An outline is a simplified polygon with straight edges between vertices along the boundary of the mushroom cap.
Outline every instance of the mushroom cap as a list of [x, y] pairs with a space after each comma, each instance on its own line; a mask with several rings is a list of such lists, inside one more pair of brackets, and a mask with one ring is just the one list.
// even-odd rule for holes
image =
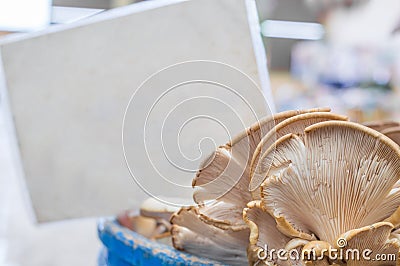
[[209, 217], [214, 220], [221, 219], [224, 221], [230, 221], [231, 224], [238, 222], [243, 225], [244, 221], [231, 217], [240, 217], [242, 214], [242, 210], [252, 198], [251, 194], [248, 190], [249, 180], [249, 167], [253, 153], [262, 137], [278, 123], [290, 117], [303, 113], [328, 111], [331, 109], [325, 108], [317, 108], [315, 109], [283, 112], [264, 119], [254, 124], [237, 136], [230, 142], [220, 147], [212, 154], [205, 161], [193, 180], [192, 184], [195, 189], [193, 196], [195, 202], [200, 205], [204, 205], [209, 201], [217, 200], [229, 204], [229, 208], [236, 206], [231, 210], [237, 214], [232, 215], [232, 213], [225, 217]]
[[157, 227], [157, 223], [156, 219], [141, 216], [137, 215], [133, 215], [128, 211], [118, 215], [117, 219], [119, 223], [123, 226], [144, 236], [148, 238], [152, 238], [156, 236], [165, 232], [160, 232]]
[[380, 132], [390, 138], [399, 145], [400, 145], [400, 124], [399, 122], [391, 121], [374, 121], [370, 122], [364, 123], [364, 125], [375, 130]]
[[381, 132], [386, 129], [394, 127], [396, 127], [400, 126], [400, 124], [399, 122], [391, 121], [369, 121], [371, 122], [367, 122], [363, 123], [363, 125], [375, 130]]
[[247, 228], [243, 221], [242, 213], [239, 211], [237, 206], [233, 204], [221, 201], [213, 201], [212, 203], [198, 207], [198, 211], [201, 219], [206, 221], [211, 224], [222, 229], [229, 229], [235, 231], [239, 231]]
[[233, 265], [243, 265], [247, 263], [246, 252], [246, 247], [248, 240], [249, 231], [247, 228], [239, 231], [235, 231], [228, 229], [222, 229], [215, 226], [207, 220], [202, 219], [202, 217], [197, 207], [184, 207], [174, 214], [171, 219], [172, 227], [171, 231], [173, 244], [175, 248], [189, 252], [198, 255]]
[[[291, 239], [278, 231], [276, 222], [274, 218], [261, 206], [261, 201], [253, 201], [248, 203], [246, 208], [244, 208], [243, 213], [243, 219], [246, 223], [250, 230], [249, 243], [247, 251], [247, 255], [250, 265], [254, 265], [260, 261], [258, 254], [261, 252], [265, 251], [266, 247], [270, 250], [273, 249], [279, 250], [285, 248], [286, 244]], [[277, 258], [267, 258], [276, 263], [278, 262]], [[284, 262], [281, 260], [279, 266]]]
[[322, 241], [314, 240], [316, 241], [311, 241], [304, 245], [301, 252], [301, 260], [304, 264], [305, 265], [312, 265], [316, 266], [316, 265], [320, 266], [327, 265], [332, 265], [329, 261], [329, 255], [328, 251], [333, 247], [328, 243], [324, 241]]
[[[250, 167], [250, 180], [249, 190], [252, 191], [256, 190], [262, 183], [265, 179], [267, 177], [263, 175], [271, 165], [269, 161], [266, 161], [262, 155], [267, 150], [273, 148], [275, 140], [285, 135], [291, 133], [303, 137], [305, 128], [313, 124], [325, 121], [335, 120], [348, 121], [348, 117], [326, 112], [314, 112], [310, 113], [307, 113], [294, 116], [283, 121], [278, 124], [267, 133], [260, 141], [253, 155]], [[261, 195], [255, 194], [253, 198], [259, 199]]]
[[140, 207], [140, 213], [142, 216], [149, 217], [157, 219], [163, 219], [167, 221], [171, 219], [172, 214], [179, 210], [180, 208], [181, 207], [173, 206], [171, 205], [160, 201], [154, 198], [149, 198], [144, 201], [143, 202]]
[[[339, 237], [335, 246], [338, 250], [342, 247], [345, 255], [347, 250], [357, 250], [361, 253], [359, 257], [355, 256], [354, 259], [350, 256], [344, 258], [346, 261], [347, 265], [397, 265], [398, 256], [400, 245], [400, 241], [396, 238], [391, 238], [391, 232], [393, 229], [393, 224], [386, 222], [378, 222], [378, 223], [360, 228], [351, 230], [343, 234]], [[393, 259], [384, 261], [375, 260], [377, 254], [382, 257], [383, 254], [387, 258], [389, 258], [388, 254], [396, 256]], [[368, 258], [363, 256], [362, 252], [366, 250], [371, 250], [371, 254], [367, 254]]]
[[315, 239], [314, 234], [321, 240], [333, 244], [338, 235], [349, 230], [382, 221], [394, 213], [400, 203], [400, 196], [398, 191], [391, 191], [400, 177], [400, 151], [397, 144], [382, 134], [376, 131], [355, 123], [340, 121], [329, 121], [315, 124], [305, 129], [304, 140], [293, 134], [289, 134], [277, 140], [275, 149], [265, 156], [271, 156], [272, 167], [278, 168], [282, 170], [264, 181], [262, 187], [262, 201], [264, 208], [274, 216], [281, 231], [289, 236], [303, 238], [309, 240]]
[[395, 127], [387, 128], [381, 131], [383, 134], [387, 136], [399, 145], [400, 145], [400, 126]]

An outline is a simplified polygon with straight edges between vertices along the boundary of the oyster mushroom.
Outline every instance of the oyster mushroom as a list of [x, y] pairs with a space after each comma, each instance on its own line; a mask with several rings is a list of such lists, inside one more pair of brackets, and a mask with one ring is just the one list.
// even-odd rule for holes
[[[268, 132], [277, 124], [293, 116], [305, 113], [320, 112], [330, 112], [329, 108], [317, 108], [315, 109], [283, 112], [267, 118], [253, 125], [237, 136], [230, 142], [218, 148], [205, 162], [200, 168], [193, 180], [192, 184], [195, 189], [193, 196], [196, 203], [202, 206], [208, 201], [213, 201], [209, 206], [211, 208], [200, 208], [199, 211], [206, 217], [214, 222], [219, 221], [219, 226], [242, 226], [246, 227], [242, 217], [242, 211], [248, 202], [252, 200], [252, 196], [248, 189], [249, 183], [249, 168], [252, 156], [258, 144], [264, 135]], [[228, 215], [221, 215], [221, 211], [213, 212], [213, 205], [217, 202], [223, 202], [229, 212], [223, 212]], [[220, 204], [218, 208], [224, 208]]]
[[206, 220], [202, 219], [201, 215], [196, 207], [185, 207], [180, 209], [177, 213], [172, 216], [171, 221], [173, 225], [171, 231], [173, 244], [175, 248], [225, 263], [232, 265], [243, 265], [247, 263], [246, 253], [246, 249], [249, 233], [248, 229], [244, 230], [236, 231], [229, 229], [222, 229], [215, 226]]
[[[399, 145], [400, 145], [400, 123], [392, 121], [385, 121], [381, 122], [378, 121], [374, 122], [370, 122], [363, 124], [373, 129], [378, 131], [392, 139], [395, 142]], [[399, 188], [400, 188], [400, 180], [399, 180], [396, 185], [394, 189]]]
[[284, 266], [307, 265], [331, 265], [328, 260], [327, 255], [322, 259], [315, 261], [311, 261], [303, 260], [303, 247], [308, 250], [317, 250], [314, 256], [319, 257], [325, 255], [320, 252], [323, 248], [328, 248], [327, 243], [320, 241], [310, 241], [302, 239], [292, 239], [280, 232], [277, 228], [277, 223], [273, 216], [268, 213], [262, 205], [261, 200], [256, 200], [249, 203], [243, 211], [243, 219], [248, 224], [250, 231], [249, 243], [247, 253], [249, 265], [280, 265]]
[[375, 130], [381, 132], [386, 129], [395, 127], [399, 127], [400, 125], [400, 123], [393, 121], [369, 121], [371, 122], [367, 122], [363, 123], [363, 125]]
[[[400, 193], [398, 189], [392, 190], [400, 176], [400, 150], [394, 142], [384, 135], [376, 131], [355, 123], [340, 121], [330, 121], [314, 124], [305, 129], [303, 138], [293, 134], [288, 134], [277, 140], [273, 149], [268, 149], [262, 158], [271, 162], [272, 168], [281, 169], [273, 175], [269, 175], [269, 168], [265, 174], [268, 177], [261, 186], [262, 205], [264, 209], [272, 215], [276, 221], [278, 230], [289, 237], [302, 239], [312, 242], [316, 240], [326, 242], [325, 246], [334, 246], [341, 234], [378, 223], [390, 218], [391, 224], [400, 225], [400, 217], [396, 211], [400, 204]], [[390, 239], [388, 234], [382, 243]], [[321, 242], [317, 244], [322, 247]]]
[[171, 204], [164, 203], [154, 198], [148, 198], [141, 204], [140, 209], [140, 214], [143, 216], [152, 218], [160, 220], [164, 220], [168, 222], [168, 224], [170, 220], [172, 215], [180, 209], [180, 207], [169, 205]]
[[400, 126], [396, 127], [393, 127], [382, 130], [382, 133], [389, 137], [390, 138], [399, 145], [400, 145]]
[[[289, 241], [284, 249], [292, 253], [294, 250], [297, 257], [293, 258], [290, 264], [291, 266], [296, 265], [335, 265], [337, 264], [331, 264], [326, 256], [322, 252], [321, 248], [327, 248], [326, 243], [319, 243], [319, 241], [313, 241], [311, 242], [307, 240], [295, 238]], [[308, 260], [308, 257], [312, 258], [313, 256], [317, 257], [321, 257], [321, 259], [315, 260]], [[316, 249], [320, 249], [314, 253], [309, 253], [312, 249]]]
[[[263, 136], [267, 132], [278, 123], [290, 117], [307, 112], [329, 112], [327, 107], [301, 111], [287, 111], [265, 119], [247, 129], [241, 134], [225, 145], [218, 148], [200, 168], [192, 184], [195, 189], [193, 197], [198, 207], [184, 208], [175, 214], [171, 220], [173, 225], [171, 230], [174, 246], [179, 249], [198, 254], [198, 250], [204, 250], [204, 256], [218, 260], [226, 259], [220, 254], [231, 250], [231, 244], [222, 240], [218, 248], [213, 245], [205, 238], [208, 234], [212, 234], [211, 238], [222, 237], [227, 234], [231, 237], [229, 243], [241, 243], [237, 250], [241, 252], [242, 259], [246, 259], [246, 248], [249, 236], [249, 230], [247, 224], [243, 221], [242, 214], [243, 209], [252, 198], [251, 194], [248, 190], [249, 180], [249, 170], [250, 160], [257, 145]], [[209, 252], [209, 248], [215, 248], [218, 253]], [[202, 228], [202, 232], [195, 228], [194, 223], [197, 228]], [[215, 236], [213, 232], [218, 232]]]
[[[307, 113], [294, 116], [283, 121], [278, 124], [267, 133], [260, 141], [253, 155], [250, 168], [250, 179], [249, 190], [252, 191], [256, 190], [266, 178], [264, 174], [270, 166], [270, 162], [263, 160], [262, 155], [267, 149], [273, 148], [274, 142], [279, 138], [289, 133], [297, 134], [299, 137], [303, 137], [305, 128], [313, 124], [320, 122], [334, 120], [347, 121], [348, 117], [326, 112], [315, 112], [311, 113]], [[259, 193], [253, 193], [253, 198], [258, 199], [260, 198]]]
[[[400, 177], [400, 150], [397, 144], [382, 134], [367, 127], [346, 121], [346, 117], [326, 113], [330, 110], [314, 109], [306, 111], [289, 111], [264, 120], [254, 125], [230, 142], [216, 150], [201, 167], [192, 183], [195, 190], [193, 197], [198, 206], [181, 209], [171, 217], [173, 243], [176, 248], [234, 265], [243, 265], [247, 258], [250, 264], [283, 265], [334, 265], [343, 264], [341, 260], [333, 261], [325, 257], [319, 260], [298, 260], [282, 261], [277, 258], [267, 261], [259, 260], [259, 252], [263, 250], [264, 246], [280, 248], [293, 248], [299, 251], [310, 249], [316, 250], [318, 255], [323, 255], [322, 250], [333, 247], [341, 234], [353, 235], [367, 226], [380, 228], [380, 222], [394, 228], [400, 225], [400, 187], [397, 185]], [[398, 234], [388, 234], [374, 248], [376, 252], [380, 251], [385, 252], [396, 248]], [[263, 180], [259, 193], [250, 193], [249, 188], [255, 190]], [[257, 179], [249, 180], [257, 174]]]
[[364, 125], [382, 133], [390, 138], [394, 141], [399, 145], [400, 145], [400, 124], [399, 122], [389, 121], [372, 121], [374, 122], [370, 122], [364, 123]]
[[391, 232], [394, 228], [392, 224], [387, 222], [377, 222], [379, 223], [357, 229], [351, 230], [341, 235], [339, 238], [343, 243], [338, 246], [339, 242], [335, 245], [337, 249], [343, 249], [344, 259], [348, 266], [355, 265], [397, 265], [398, 255], [400, 245], [400, 241], [396, 238], [391, 237]]
[[301, 261], [306, 265], [332, 265], [329, 261], [329, 255], [328, 251], [332, 249], [332, 247], [329, 243], [322, 241], [315, 240], [315, 241], [308, 242], [308, 243], [303, 246], [301, 256]]
[[247, 224], [250, 230], [249, 245], [248, 243], [247, 253], [249, 265], [254, 265], [258, 263], [263, 263], [268, 265], [267, 263], [279, 263], [279, 265], [286, 264], [286, 261], [279, 261], [276, 255], [268, 252], [273, 249], [276, 250], [284, 249], [290, 238], [286, 236], [276, 229], [276, 224], [277, 225], [275, 220], [261, 205], [261, 201], [257, 200], [248, 203], [246, 208], [243, 211], [243, 219]]
[[140, 205], [139, 215], [137, 211], [127, 211], [121, 214], [117, 218], [118, 222], [123, 226], [128, 228], [148, 238], [153, 239], [159, 239], [164, 238], [170, 236], [170, 232], [171, 226], [170, 221], [171, 215], [180, 209], [180, 208], [162, 202], [153, 198], [148, 198]]
[[168, 229], [165, 227], [162, 228], [158, 227], [156, 219], [145, 217], [137, 215], [129, 211], [127, 211], [117, 216], [118, 222], [123, 226], [144, 236], [151, 239], [156, 238], [161, 234], [165, 233]]

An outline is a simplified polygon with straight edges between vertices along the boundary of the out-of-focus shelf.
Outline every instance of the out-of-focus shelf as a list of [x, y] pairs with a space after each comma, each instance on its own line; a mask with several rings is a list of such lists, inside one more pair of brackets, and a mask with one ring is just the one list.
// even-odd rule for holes
[[400, 93], [399, 88], [395, 87], [388, 91], [371, 88], [347, 88], [339, 89], [330, 87], [316, 82], [307, 84], [295, 78], [288, 71], [270, 71], [270, 78], [271, 86], [278, 112], [279, 111], [294, 109], [300, 109], [316, 107], [318, 106], [331, 107], [332, 111], [347, 115], [353, 121], [361, 122], [373, 120], [400, 120], [399, 113], [399, 107], [396, 103], [400, 98]]
[[285, 86], [291, 86], [295, 88], [299, 91], [304, 91], [306, 90], [306, 86], [301, 82], [300, 81], [293, 78], [288, 71], [272, 71], [270, 72], [270, 76], [271, 88], [273, 93], [277, 93], [277, 91], [280, 87]]
[[0, 37], [10, 34], [14, 33], [12, 32], [4, 31], [0, 31]]

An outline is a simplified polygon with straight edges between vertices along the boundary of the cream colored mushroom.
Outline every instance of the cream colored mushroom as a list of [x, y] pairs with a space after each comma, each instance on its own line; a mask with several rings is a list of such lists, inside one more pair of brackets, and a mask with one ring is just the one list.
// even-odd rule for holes
[[261, 201], [252, 201], [247, 204], [247, 208], [243, 209], [243, 219], [249, 227], [250, 231], [249, 244], [247, 250], [249, 265], [254, 265], [257, 263], [263, 263], [269, 265], [266, 263], [278, 263], [281, 265], [287, 265], [288, 261], [279, 261], [276, 253], [269, 253], [272, 249], [277, 250], [284, 249], [290, 238], [281, 233], [276, 227], [276, 221], [269, 213], [265, 211], [261, 205]]
[[318, 266], [327, 265], [339, 265], [330, 259], [330, 252], [333, 248], [329, 243], [322, 241], [315, 240], [313, 241], [304, 240], [304, 239], [295, 238], [288, 242], [285, 249], [289, 251], [296, 251], [297, 256], [298, 256], [297, 260], [292, 260], [290, 265], [320, 265]]
[[389, 137], [390, 138], [399, 145], [400, 145], [400, 126], [396, 127], [393, 127], [382, 130], [382, 133]]
[[[243, 211], [243, 219], [248, 225], [250, 230], [249, 245], [247, 251], [249, 265], [278, 265], [282, 266], [319, 265], [332, 265], [328, 259], [328, 253], [322, 253], [322, 249], [329, 249], [330, 245], [328, 243], [321, 241], [310, 241], [302, 239], [293, 239], [283, 234], [278, 230], [276, 221], [262, 206], [260, 200], [256, 200], [249, 203]], [[303, 252], [308, 250], [316, 253], [311, 256], [318, 258], [322, 256], [322, 258], [314, 261], [310, 260], [305, 260], [310, 254], [303, 254]]]
[[246, 248], [248, 241], [249, 230], [234, 231], [229, 229], [222, 229], [215, 226], [206, 220], [202, 219], [201, 215], [196, 207], [187, 207], [182, 209], [171, 217], [171, 222], [173, 225], [171, 230], [173, 243], [174, 247], [194, 254], [216, 260], [231, 265], [244, 265], [247, 263]]
[[154, 198], [147, 198], [141, 205], [139, 212], [127, 211], [119, 215], [117, 219], [120, 224], [148, 238], [153, 239], [159, 239], [169, 237], [170, 235], [171, 226], [170, 221], [172, 214], [179, 210], [180, 208], [160, 201]]
[[[398, 191], [391, 191], [400, 177], [400, 151], [395, 143], [387, 137], [376, 131], [355, 123], [339, 121], [329, 121], [315, 124], [305, 129], [304, 140], [296, 135], [289, 134], [281, 138], [276, 142], [275, 149], [267, 151], [265, 157], [270, 157], [273, 167], [282, 169], [278, 174], [266, 179], [262, 186], [262, 203], [264, 208], [273, 215], [277, 222], [279, 230], [288, 236], [311, 240], [316, 238], [332, 245], [336, 240], [337, 236], [351, 230], [380, 222], [391, 216], [400, 205], [400, 196]], [[396, 225], [398, 217], [394, 217]]]
[[[335, 120], [346, 121], [348, 117], [326, 112], [315, 112], [311, 113], [301, 114], [287, 119], [279, 123], [266, 134], [259, 143], [253, 155], [250, 168], [250, 180], [249, 191], [255, 191], [266, 178], [265, 174], [271, 166], [271, 162], [265, 159], [262, 155], [266, 150], [275, 148], [274, 147], [275, 140], [289, 133], [295, 134], [302, 138], [303, 137], [305, 128], [313, 124], [325, 121]], [[260, 193], [253, 193], [253, 199], [260, 199]]]
[[[193, 221], [195, 221], [203, 226], [208, 225], [203, 229], [220, 232], [235, 232], [234, 236], [241, 238], [236, 242], [247, 241], [249, 232], [247, 225], [242, 218], [242, 211], [251, 197], [251, 195], [248, 190], [249, 179], [248, 172], [250, 159], [258, 143], [266, 132], [272, 128], [275, 124], [281, 122], [289, 117], [308, 112], [313, 112], [330, 111], [326, 108], [301, 111], [290, 111], [278, 114], [271, 118], [265, 119], [251, 127], [232, 141], [224, 146], [218, 148], [216, 152], [210, 156], [201, 167], [193, 181], [193, 186], [195, 187], [194, 198], [199, 205], [197, 208], [192, 207], [190, 211], [185, 208], [173, 216], [171, 220], [173, 224], [172, 232], [175, 246], [190, 252], [194, 252], [194, 246], [199, 245], [204, 245], [207, 241], [193, 229]], [[190, 219], [181, 217], [189, 213], [192, 214]], [[209, 200], [213, 200], [211, 203], [203, 204]], [[195, 243], [188, 243], [189, 239]], [[192, 240], [195, 235], [197, 240]], [[224, 251], [224, 244], [221, 246]], [[206, 253], [205, 257], [210, 257]]]
[[335, 247], [339, 250], [342, 249], [343, 259], [347, 264], [348, 266], [355, 265], [397, 265], [398, 256], [400, 245], [400, 241], [396, 238], [391, 237], [391, 232], [394, 228], [392, 224], [387, 222], [380, 222], [375, 224], [357, 229], [351, 230], [341, 235], [338, 239]]
[[399, 145], [400, 145], [400, 124], [399, 122], [391, 121], [372, 121], [374, 122], [370, 122], [364, 123], [364, 125], [382, 133], [390, 138], [394, 141]]
[[163, 223], [160, 224], [157, 219], [137, 215], [129, 211], [128, 211], [118, 215], [117, 220], [121, 225], [146, 237], [150, 239], [157, 239], [169, 236], [170, 226], [167, 226]]
[[208, 201], [217, 200], [227, 204], [226, 208], [231, 212], [223, 212], [228, 215], [221, 215], [221, 211], [215, 212], [212, 211], [212, 205], [207, 209], [200, 208], [200, 212], [215, 222], [220, 219], [220, 226], [241, 226], [245, 225], [242, 219], [242, 211], [248, 202], [252, 200], [252, 197], [248, 190], [249, 182], [249, 167], [252, 156], [261, 138], [277, 124], [286, 119], [302, 113], [329, 111], [328, 107], [307, 110], [283, 112], [261, 121], [255, 124], [236, 137], [230, 142], [225, 145], [218, 148], [205, 162], [200, 168], [195, 177], [192, 184], [195, 189], [193, 196], [196, 203], [203, 205]]
[[236, 231], [243, 230], [248, 228], [246, 224], [242, 221], [242, 216], [238, 209], [238, 206], [233, 204], [217, 200], [212, 203], [207, 205], [199, 206], [199, 213], [202, 219], [208, 222], [213, 224], [213, 225], [222, 229], [230, 229]]
[[[140, 209], [140, 214], [145, 217], [148, 217], [158, 219], [162, 219], [168, 221], [170, 220], [172, 215], [180, 209], [180, 207], [174, 206], [170, 204], [162, 202], [161, 201], [154, 198], [148, 198], [141, 204]], [[174, 198], [174, 202], [178, 201]], [[163, 199], [166, 200], [171, 200], [169, 199]]]
[[399, 127], [400, 125], [400, 123], [393, 121], [369, 121], [371, 122], [367, 122], [363, 123], [363, 125], [375, 130], [381, 132], [386, 129], [395, 127]]
[[[300, 260], [284, 261], [276, 259], [271, 261], [259, 260], [259, 256], [265, 245], [269, 247], [284, 248], [292, 247], [299, 251], [311, 249], [323, 256], [323, 249], [331, 249], [335, 244], [339, 235], [358, 232], [356, 237], [347, 239], [353, 244], [363, 237], [364, 230], [369, 237], [375, 234], [373, 229], [367, 232], [366, 227], [386, 228], [390, 234], [381, 234], [387, 238], [373, 247], [375, 252], [399, 250], [397, 243], [398, 234], [390, 233], [389, 227], [400, 226], [400, 188], [397, 184], [400, 178], [400, 150], [398, 145], [383, 134], [358, 124], [344, 121], [346, 117], [323, 113], [315, 113], [320, 110], [315, 109], [307, 111], [287, 112], [265, 120], [251, 127], [231, 142], [218, 148], [202, 166], [193, 181], [195, 191], [193, 196], [198, 206], [182, 209], [172, 216], [172, 234], [174, 246], [179, 249], [234, 265], [243, 265], [246, 260], [246, 245], [249, 264], [282, 265], [336, 265], [344, 263], [339, 260], [335, 261], [325, 256], [318, 260]], [[264, 182], [261, 186], [261, 200], [251, 201], [255, 195], [248, 190], [250, 182], [250, 169], [259, 175]], [[259, 180], [254, 179], [253, 189], [257, 188]], [[279, 138], [274, 144], [274, 134]], [[252, 165], [249, 158], [255, 158]], [[265, 165], [254, 164], [262, 161]]]

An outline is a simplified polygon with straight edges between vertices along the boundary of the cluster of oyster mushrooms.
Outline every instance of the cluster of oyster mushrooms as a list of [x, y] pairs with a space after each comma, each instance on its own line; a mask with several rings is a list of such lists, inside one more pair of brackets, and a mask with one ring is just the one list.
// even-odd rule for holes
[[[331, 113], [329, 109], [319, 109], [283, 112], [258, 122], [230, 142], [218, 148], [202, 166], [193, 181], [195, 206], [182, 208], [171, 217], [171, 231], [173, 244], [177, 249], [233, 265], [396, 265], [400, 246], [400, 194], [400, 129], [398, 123], [372, 123], [365, 125], [349, 122], [347, 117]], [[370, 259], [379, 254], [396, 254], [395, 260], [387, 261], [366, 260], [362, 257], [355, 259], [341, 257], [336, 259], [324, 254], [323, 249], [336, 249], [344, 251], [351, 249], [371, 249]], [[319, 255], [317, 259], [308, 257], [283, 259], [277, 256], [263, 256], [267, 250], [298, 250], [300, 254], [305, 250], [313, 250]]]

